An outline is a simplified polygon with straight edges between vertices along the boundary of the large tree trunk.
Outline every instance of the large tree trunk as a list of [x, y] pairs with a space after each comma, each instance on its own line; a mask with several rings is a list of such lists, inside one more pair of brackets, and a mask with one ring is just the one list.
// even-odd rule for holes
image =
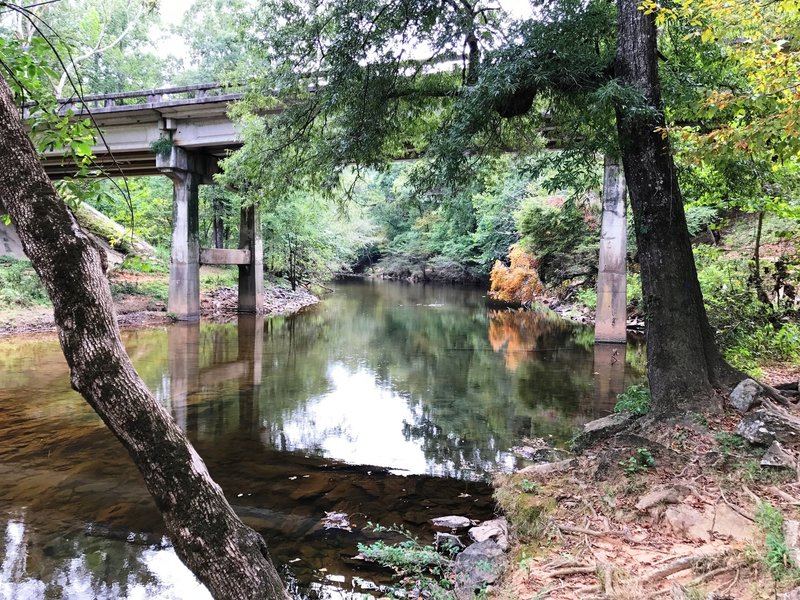
[[665, 124], [657, 69], [656, 30], [654, 15], [645, 15], [638, 0], [618, 0], [618, 38], [615, 71], [621, 84], [638, 90], [642, 96], [641, 104], [617, 107], [617, 123], [625, 173], [635, 222], [641, 272], [647, 330], [647, 351], [648, 377], [656, 415], [675, 413], [680, 410], [719, 409], [719, 402], [713, 388], [730, 384], [741, 376], [725, 363], [716, 346], [713, 332], [708, 321], [698, 280], [680, 192], [668, 141], [661, 131]]
[[98, 249], [80, 228], [55, 191], [41, 165], [19, 119], [6, 82], [0, 76], [0, 196], [17, 229], [24, 248], [52, 300], [59, 337], [70, 370], [72, 387], [80, 392], [131, 455], [161, 513], [178, 555], [218, 599], [289, 598], [270, 559], [264, 539], [238, 519], [189, 441], [138, 376], [122, 346], [108, 283], [104, 274]]

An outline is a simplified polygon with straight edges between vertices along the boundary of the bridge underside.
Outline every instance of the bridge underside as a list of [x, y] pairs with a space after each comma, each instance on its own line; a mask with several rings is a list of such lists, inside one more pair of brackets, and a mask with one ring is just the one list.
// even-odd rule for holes
[[[230, 103], [241, 98], [241, 94], [208, 95], [220, 91], [219, 85], [208, 85], [85, 97], [73, 106], [69, 100], [62, 100], [62, 112], [73, 111], [76, 119], [91, 116], [101, 133], [93, 150], [98, 177], [104, 174], [111, 177], [165, 175], [173, 181], [173, 227], [170, 265], [168, 311], [178, 321], [195, 321], [200, 318], [199, 269], [201, 264], [239, 265], [239, 312], [259, 312], [263, 306], [263, 264], [260, 220], [256, 206], [242, 209], [239, 249], [201, 249], [199, 243], [199, 185], [212, 183], [220, 160], [242, 145], [239, 134], [227, 113]], [[77, 173], [73, 160], [59, 152], [47, 152], [41, 163], [53, 181], [73, 176]], [[157, 141], [165, 151], [157, 155], [153, 148]]]

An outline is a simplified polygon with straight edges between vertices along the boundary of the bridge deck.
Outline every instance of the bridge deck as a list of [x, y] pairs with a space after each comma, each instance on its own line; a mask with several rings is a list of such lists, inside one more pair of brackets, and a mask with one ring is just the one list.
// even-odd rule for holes
[[[118, 93], [90, 95], [82, 98], [59, 99], [61, 114], [72, 111], [74, 118], [85, 118], [91, 114], [103, 134], [105, 145], [100, 138], [93, 148], [97, 164], [111, 174], [138, 175], [159, 175], [151, 144], [163, 136], [170, 136], [175, 146], [198, 151], [220, 159], [241, 145], [239, 135], [227, 112], [232, 103], [242, 98], [243, 93], [235, 88], [215, 83], [197, 85]], [[42, 162], [49, 176], [54, 179], [70, 176], [76, 171], [71, 159], [65, 158], [63, 152], [47, 152]]]

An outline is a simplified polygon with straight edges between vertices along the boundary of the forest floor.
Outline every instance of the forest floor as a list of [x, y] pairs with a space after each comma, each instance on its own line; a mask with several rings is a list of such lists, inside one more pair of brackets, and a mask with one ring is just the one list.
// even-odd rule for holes
[[[168, 285], [168, 275], [163, 273], [142, 273], [126, 271], [112, 271], [109, 276], [118, 322], [121, 328], [134, 328], [164, 325], [172, 321], [166, 307], [166, 292]], [[204, 282], [201, 286], [201, 314], [203, 319], [218, 322], [225, 322], [235, 318], [237, 306], [237, 290], [228, 273], [212, 268], [203, 267], [201, 271]], [[44, 305], [0, 310], [0, 337], [55, 331], [52, 306]], [[303, 288], [294, 291], [266, 281], [264, 293], [264, 315], [291, 314], [319, 302], [319, 298]]]
[[[765, 448], [752, 445], [736, 433], [743, 416], [729, 408], [722, 415], [689, 414], [672, 423], [656, 427], [629, 428], [589, 448], [579, 456], [560, 462], [534, 465], [498, 479], [496, 496], [510, 523], [514, 542], [505, 576], [489, 596], [503, 600], [632, 599], [667, 598], [689, 600], [797, 600], [800, 595], [784, 595], [800, 585], [800, 466], [796, 443], [782, 447], [788, 466], [765, 466]], [[777, 409], [798, 420], [800, 409], [795, 405]]]

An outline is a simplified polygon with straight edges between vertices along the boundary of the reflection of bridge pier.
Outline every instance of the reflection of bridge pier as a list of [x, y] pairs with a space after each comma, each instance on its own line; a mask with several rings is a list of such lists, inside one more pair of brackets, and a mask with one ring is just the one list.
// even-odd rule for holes
[[612, 412], [617, 401], [617, 395], [623, 392], [625, 387], [626, 344], [596, 343], [594, 347], [594, 360], [593, 364], [594, 380], [594, 394], [592, 406], [592, 412], [595, 417], [604, 415]]
[[226, 384], [238, 385], [239, 430], [244, 431], [257, 431], [259, 418], [258, 399], [261, 380], [264, 336], [264, 316], [243, 314], [239, 316], [238, 339], [238, 353], [234, 360], [226, 359], [225, 353], [217, 350], [226, 344], [226, 338], [210, 337], [212, 348], [205, 347], [201, 355], [201, 332], [199, 323], [178, 324], [168, 329], [169, 406], [174, 419], [183, 430], [192, 435], [198, 434], [198, 404], [192, 400], [193, 396]]
[[[202, 84], [175, 88], [85, 96], [79, 101], [73, 98], [59, 100], [62, 114], [73, 110], [75, 119], [85, 119], [89, 111], [103, 134], [102, 144], [93, 146], [94, 162], [112, 176], [168, 175], [174, 186], [173, 228], [168, 309], [180, 321], [196, 321], [200, 318], [199, 265], [239, 265], [239, 311], [256, 313], [263, 307], [263, 275], [260, 221], [257, 207], [242, 208], [239, 249], [200, 249], [199, 243], [198, 195], [200, 184], [210, 184], [219, 160], [241, 145], [240, 135], [227, 115], [229, 104], [241, 98], [241, 94], [217, 84]], [[75, 175], [76, 167], [71, 157], [65, 157], [62, 151], [46, 152], [42, 165], [53, 180]], [[153, 151], [154, 143], [167, 148], [165, 153]]]

